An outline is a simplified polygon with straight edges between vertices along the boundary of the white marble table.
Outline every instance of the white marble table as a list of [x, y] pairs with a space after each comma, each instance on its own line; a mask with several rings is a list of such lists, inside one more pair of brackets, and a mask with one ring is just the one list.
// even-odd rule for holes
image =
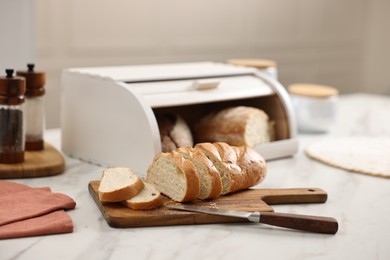
[[[89, 181], [99, 179], [103, 168], [74, 159], [66, 157], [66, 172], [57, 176], [31, 179], [21, 179], [11, 180], [35, 187], [50, 186], [54, 191], [64, 193], [74, 198], [77, 203], [77, 208], [69, 213], [75, 225], [74, 233], [68, 234], [5, 240], [0, 240], [0, 259], [170, 259], [282, 259], [390, 259], [390, 179], [367, 176], [332, 168], [307, 158], [302, 151], [310, 143], [325, 137], [353, 135], [390, 136], [390, 97], [359, 94], [341, 96], [339, 116], [335, 129], [327, 135], [300, 135], [300, 152], [293, 157], [269, 162], [269, 174], [260, 187], [269, 188], [318, 187], [328, 192], [328, 201], [324, 204], [274, 206], [275, 211], [330, 216], [337, 218], [339, 222], [339, 232], [335, 235], [324, 235], [293, 231], [256, 224], [220, 224], [162, 227], [118, 229], [110, 228], [89, 194], [87, 187]], [[60, 130], [49, 130], [46, 134], [46, 141], [60, 148]]]

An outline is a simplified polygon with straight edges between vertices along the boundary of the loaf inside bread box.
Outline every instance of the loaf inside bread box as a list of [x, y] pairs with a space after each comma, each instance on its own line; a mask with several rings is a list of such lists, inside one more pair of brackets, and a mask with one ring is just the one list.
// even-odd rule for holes
[[[253, 144], [253, 148], [267, 160], [290, 156], [297, 152], [296, 130], [292, 105], [287, 92], [277, 80], [252, 68], [244, 68], [215, 62], [201, 62], [195, 63], [84, 68], [75, 68], [64, 70], [62, 76], [61, 115], [62, 151], [67, 155], [105, 166], [118, 166], [129, 167], [141, 176], [145, 176], [148, 167], [156, 154], [162, 151], [162, 139], [164, 132], [161, 126], [163, 121], [172, 121], [172, 116], [178, 115], [188, 127], [188, 132], [194, 137], [193, 145], [199, 142], [196, 132], [197, 125], [210, 113], [236, 107], [248, 107], [262, 110], [268, 116], [272, 126], [272, 139], [267, 143]], [[185, 132], [186, 127], [182, 127], [179, 135]], [[187, 146], [187, 142], [178, 145]]]
[[153, 108], [159, 126], [162, 151], [167, 152], [182, 146], [191, 146], [201, 142], [225, 142], [231, 145], [239, 146], [246, 145], [252, 147], [259, 146], [266, 143], [289, 139], [291, 137], [288, 123], [287, 116], [279, 99], [276, 94], [260, 97], [199, 104], [159, 108]]

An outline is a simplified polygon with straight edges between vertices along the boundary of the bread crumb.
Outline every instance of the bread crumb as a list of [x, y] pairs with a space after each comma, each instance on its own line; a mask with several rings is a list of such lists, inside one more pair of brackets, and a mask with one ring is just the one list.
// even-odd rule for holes
[[216, 203], [214, 202], [209, 202], [209, 207], [218, 209], [218, 207]]

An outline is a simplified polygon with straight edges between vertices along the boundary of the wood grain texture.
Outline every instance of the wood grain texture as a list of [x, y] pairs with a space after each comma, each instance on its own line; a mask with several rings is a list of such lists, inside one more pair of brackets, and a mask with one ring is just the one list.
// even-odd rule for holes
[[[108, 224], [112, 227], [120, 228], [137, 227], [163, 226], [178, 225], [201, 224], [236, 222], [248, 222], [244, 219], [231, 217], [212, 215], [174, 210], [163, 207], [155, 210], [133, 210], [126, 207], [119, 203], [101, 203], [98, 197], [97, 191], [100, 181], [91, 181], [89, 184], [89, 192], [102, 213]], [[307, 203], [324, 203], [327, 199], [327, 195], [325, 191], [317, 188], [302, 188], [298, 189], [251, 189], [238, 192], [208, 201], [197, 201], [190, 204], [209, 207], [247, 211], [273, 212], [273, 208], [267, 204], [284, 204]], [[164, 205], [177, 204], [168, 198], [164, 197]]]
[[45, 142], [44, 149], [40, 151], [25, 151], [25, 158], [24, 162], [20, 163], [12, 164], [0, 164], [0, 179], [6, 179], [23, 178], [40, 177], [57, 175], [63, 172], [65, 168], [65, 162], [62, 154], [49, 144]]

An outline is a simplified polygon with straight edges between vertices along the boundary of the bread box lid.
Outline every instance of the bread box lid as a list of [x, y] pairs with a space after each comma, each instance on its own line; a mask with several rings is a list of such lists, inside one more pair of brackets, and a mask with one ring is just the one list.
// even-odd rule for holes
[[110, 78], [117, 81], [128, 82], [162, 81], [182, 79], [203, 78], [240, 75], [253, 73], [256, 69], [251, 68], [234, 66], [222, 63], [208, 62], [195, 62], [191, 63], [182, 63], [162, 64], [140, 65], [118, 66], [107, 66], [83, 68], [73, 68], [68, 70], [70, 71]]
[[152, 108], [203, 103], [251, 97], [256, 96], [270, 95], [274, 92], [261, 80], [253, 75], [256, 70], [252, 68], [239, 67], [221, 63], [205, 62], [198, 62], [196, 63], [162, 64], [158, 65], [145, 65], [114, 67], [78, 68], [70, 71], [110, 79], [127, 84], [132, 90], [144, 97], [146, 101]]

